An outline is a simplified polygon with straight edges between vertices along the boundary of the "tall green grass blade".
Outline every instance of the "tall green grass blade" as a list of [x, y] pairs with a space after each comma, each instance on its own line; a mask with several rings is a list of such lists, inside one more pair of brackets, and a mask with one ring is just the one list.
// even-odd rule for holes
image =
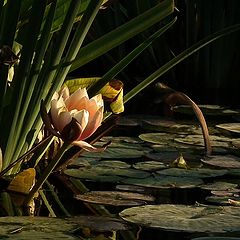
[[196, 43], [190, 47], [165, 64], [152, 74], [142, 82], [125, 95], [124, 99], [124, 103], [128, 102], [131, 99], [141, 91], [156, 80], [165, 73], [181, 62], [187, 58], [212, 42], [218, 39], [237, 31], [240, 30], [240, 24], [236, 24], [236, 25], [231, 26], [210, 35]]
[[41, 70], [41, 67], [43, 63], [43, 59], [49, 43], [50, 39], [52, 35], [51, 33], [51, 29], [55, 11], [56, 5], [55, 1], [51, 5], [41, 36], [37, 44], [35, 56], [30, 73], [29, 77], [30, 81], [29, 88], [28, 86], [26, 96], [18, 122], [18, 127], [20, 128], [21, 132], [21, 136], [18, 142], [18, 146], [16, 147], [13, 159], [17, 159], [18, 158], [21, 151], [21, 148], [25, 141], [26, 141], [25, 137], [26, 137], [24, 133], [25, 133], [30, 130], [27, 126], [24, 126], [24, 128], [22, 128], [24, 120], [27, 121], [33, 117], [31, 113], [35, 107], [35, 103], [30, 102], [34, 92], [34, 88], [40, 88], [41, 84], [41, 82], [37, 82], [37, 79]]
[[[50, 89], [54, 79], [55, 75], [59, 69], [59, 65], [71, 31], [74, 23], [74, 20], [78, 12], [81, 2], [80, 0], [72, 0], [68, 9], [68, 11], [61, 29], [58, 35], [57, 41], [55, 45], [50, 59], [44, 62], [41, 72], [37, 80], [38, 81], [43, 84], [35, 92], [32, 100], [34, 104], [34, 108], [32, 112], [31, 111], [32, 117], [25, 122], [25, 127], [22, 133], [22, 138], [26, 140], [26, 138], [36, 119], [37, 119], [38, 129], [41, 125], [40, 118], [37, 117], [40, 110], [40, 100], [45, 99]], [[23, 155], [25, 150], [29, 147], [27, 142], [22, 141], [17, 152], [21, 151]], [[59, 82], [62, 79], [58, 79]], [[34, 141], [34, 137], [31, 139]], [[37, 134], [35, 131], [35, 136]], [[22, 145], [25, 144], [25, 146]]]
[[[6, 5], [4, 7], [3, 5], [4, 1], [1, 1], [0, 6], [1, 13], [0, 14], [1, 18], [0, 19], [0, 48], [4, 45], [6, 45], [10, 47], [8, 48], [12, 48], [16, 30], [19, 15], [21, 3], [21, 0], [18, 0], [14, 1], [8, 1]], [[1, 74], [0, 79], [0, 123], [2, 123], [2, 119], [4, 104], [6, 96], [8, 75], [8, 66], [3, 66], [1, 62], [0, 65], [0, 70]]]
[[60, 69], [60, 70], [56, 76], [55, 79], [62, 79], [56, 84], [52, 85], [52, 86], [48, 94], [46, 101], [49, 103], [55, 91], [59, 89], [62, 85], [71, 67], [72, 62], [73, 62], [76, 57], [89, 30], [91, 25], [97, 14], [103, 1], [104, 0], [97, 0], [95, 1], [91, 1], [88, 6], [84, 15], [83, 16], [81, 21], [77, 28], [69, 49]]
[[39, 33], [41, 26], [42, 19], [44, 14], [45, 6], [46, 3], [41, 0], [36, 0], [33, 4], [33, 9], [32, 13], [31, 22], [29, 26], [29, 36], [24, 44], [22, 51], [21, 59], [18, 67], [14, 84], [16, 83], [13, 96], [15, 98], [12, 104], [10, 109], [14, 110], [14, 114], [9, 136], [5, 152], [3, 165], [3, 169], [9, 165], [13, 159], [10, 158], [13, 156], [13, 149], [16, 147], [20, 131], [18, 128], [18, 120], [21, 109], [22, 102], [24, 101], [24, 91], [27, 89], [24, 87], [29, 86], [27, 82], [29, 73], [31, 68], [31, 64]]
[[78, 54], [75, 61], [73, 63], [70, 72], [80, 67], [94, 59], [102, 55], [127, 40], [131, 38], [150, 27], [156, 23], [162, 20], [173, 12], [174, 8], [173, 1], [171, 0], [165, 0], [158, 4], [141, 15], [136, 17], [125, 24], [124, 24], [112, 31], [99, 38], [81, 49]]
[[[69, 71], [71, 64], [75, 58], [90, 27], [98, 12], [101, 5], [103, 1], [101, 0], [97, 0], [99, 1], [92, 2], [89, 4], [86, 10], [78, 27], [77, 28], [71, 43], [68, 51], [64, 60], [61, 65], [58, 72], [55, 77], [54, 83], [51, 87], [45, 100], [47, 105], [49, 104], [51, 99], [54, 92], [60, 88], [64, 81], [66, 76]], [[33, 128], [37, 129], [36, 134], [40, 128], [41, 124], [40, 123], [40, 116], [39, 113], [35, 121], [34, 126]], [[33, 137], [31, 144], [30, 142], [30, 146], [34, 143], [34, 138]]]
[[154, 40], [155, 40], [159, 37], [165, 32], [176, 22], [177, 18], [175, 18], [159, 30], [153, 34], [143, 42], [131, 52], [126, 56], [117, 64], [105, 74], [99, 82], [91, 87], [88, 91], [89, 96], [93, 96], [103, 87], [107, 84], [107, 82], [113, 78], [119, 73], [131, 62], [138, 56], [147, 48], [152, 44]]

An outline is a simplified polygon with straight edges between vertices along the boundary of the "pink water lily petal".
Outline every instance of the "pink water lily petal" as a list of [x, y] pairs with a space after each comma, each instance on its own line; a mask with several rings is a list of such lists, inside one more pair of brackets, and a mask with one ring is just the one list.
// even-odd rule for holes
[[101, 107], [95, 114], [94, 116], [89, 122], [82, 134], [80, 138], [83, 140], [91, 136], [101, 124], [103, 117], [103, 107]]
[[87, 125], [88, 123], [89, 118], [89, 114], [88, 111], [84, 110], [80, 110], [82, 111], [74, 111], [72, 115], [71, 113], [72, 117], [74, 117], [80, 125], [82, 130], [83, 131]]
[[84, 141], [73, 141], [72, 144], [76, 146], [80, 147], [85, 150], [91, 152], [102, 152], [107, 148], [105, 147], [97, 148], [88, 143]]
[[59, 122], [58, 118], [59, 114], [60, 113], [62, 108], [64, 107], [60, 105], [62, 105], [62, 101], [60, 100], [61, 101], [54, 99], [51, 102], [51, 111], [50, 109], [51, 116], [53, 123], [53, 124], [57, 129], [58, 131], [59, 129]]
[[63, 128], [71, 122], [72, 118], [69, 112], [65, 111], [63, 111], [59, 113], [58, 120], [58, 129], [61, 133], [63, 129]]
[[72, 94], [68, 99], [66, 99], [65, 103], [69, 111], [74, 110], [72, 109], [76, 109], [80, 110], [79, 105], [82, 101], [84, 99], [88, 100], [89, 98], [87, 93], [86, 88], [82, 88], [84, 89], [79, 89]]
[[103, 101], [101, 95], [102, 94], [99, 94], [89, 100], [88, 105], [87, 103], [86, 109], [90, 114], [90, 122], [91, 120], [94, 116], [97, 110], [98, 111], [102, 106], [103, 108]]

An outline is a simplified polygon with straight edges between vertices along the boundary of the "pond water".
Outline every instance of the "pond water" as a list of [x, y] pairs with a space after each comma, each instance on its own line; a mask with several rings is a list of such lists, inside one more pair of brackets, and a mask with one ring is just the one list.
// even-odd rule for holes
[[[108, 136], [103, 137], [96, 145], [102, 145], [110, 140], [112, 142], [104, 153], [93, 153], [83, 152], [79, 157], [74, 159], [62, 175], [56, 174], [55, 178], [56, 187], [62, 201], [69, 212], [74, 213], [75, 217], [59, 219], [36, 217], [31, 220], [19, 218], [2, 218], [0, 234], [1, 239], [13, 238], [18, 239], [30, 239], [34, 236], [40, 236], [34, 239], [52, 239], [57, 236], [57, 239], [116, 239], [166, 240], [193, 239], [197, 240], [240, 239], [240, 187], [240, 130], [239, 113], [220, 109], [221, 114], [216, 114], [216, 109], [209, 107], [205, 113], [209, 127], [210, 137], [213, 152], [211, 156], [206, 157], [203, 138], [200, 126], [192, 115], [177, 115], [175, 119], [168, 119], [157, 116], [128, 116], [121, 118], [115, 130]], [[94, 212], [103, 216], [93, 216]], [[54, 232], [59, 234], [54, 236]], [[188, 110], [184, 113], [189, 114]]]

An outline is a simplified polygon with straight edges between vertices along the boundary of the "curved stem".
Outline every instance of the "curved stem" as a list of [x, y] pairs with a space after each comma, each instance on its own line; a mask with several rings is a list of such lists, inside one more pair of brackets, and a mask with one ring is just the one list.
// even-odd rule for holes
[[206, 121], [202, 112], [196, 103], [189, 97], [185, 94], [181, 92], [176, 91], [173, 89], [162, 83], [158, 84], [158, 86], [168, 92], [167, 98], [166, 96], [165, 101], [165, 102], [170, 105], [173, 106], [177, 104], [186, 104], [191, 106], [198, 120], [199, 120], [202, 131], [206, 153], [207, 156], [210, 156], [212, 153], [212, 148], [211, 144], [210, 139], [208, 128]]

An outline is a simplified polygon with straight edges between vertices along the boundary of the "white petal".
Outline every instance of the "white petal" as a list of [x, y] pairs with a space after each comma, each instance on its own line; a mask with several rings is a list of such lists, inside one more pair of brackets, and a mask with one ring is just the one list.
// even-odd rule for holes
[[71, 122], [72, 118], [69, 112], [65, 111], [62, 112], [61, 111], [58, 117], [58, 130], [61, 132], [65, 126]]
[[84, 110], [80, 110], [82, 111], [74, 111], [73, 115], [72, 113], [72, 117], [73, 117], [77, 120], [81, 127], [82, 131], [84, 130], [88, 123], [89, 118], [89, 114], [88, 111]]
[[70, 95], [69, 90], [67, 86], [65, 86], [61, 91], [60, 93], [64, 100], [67, 100], [65, 99], [69, 98]]

